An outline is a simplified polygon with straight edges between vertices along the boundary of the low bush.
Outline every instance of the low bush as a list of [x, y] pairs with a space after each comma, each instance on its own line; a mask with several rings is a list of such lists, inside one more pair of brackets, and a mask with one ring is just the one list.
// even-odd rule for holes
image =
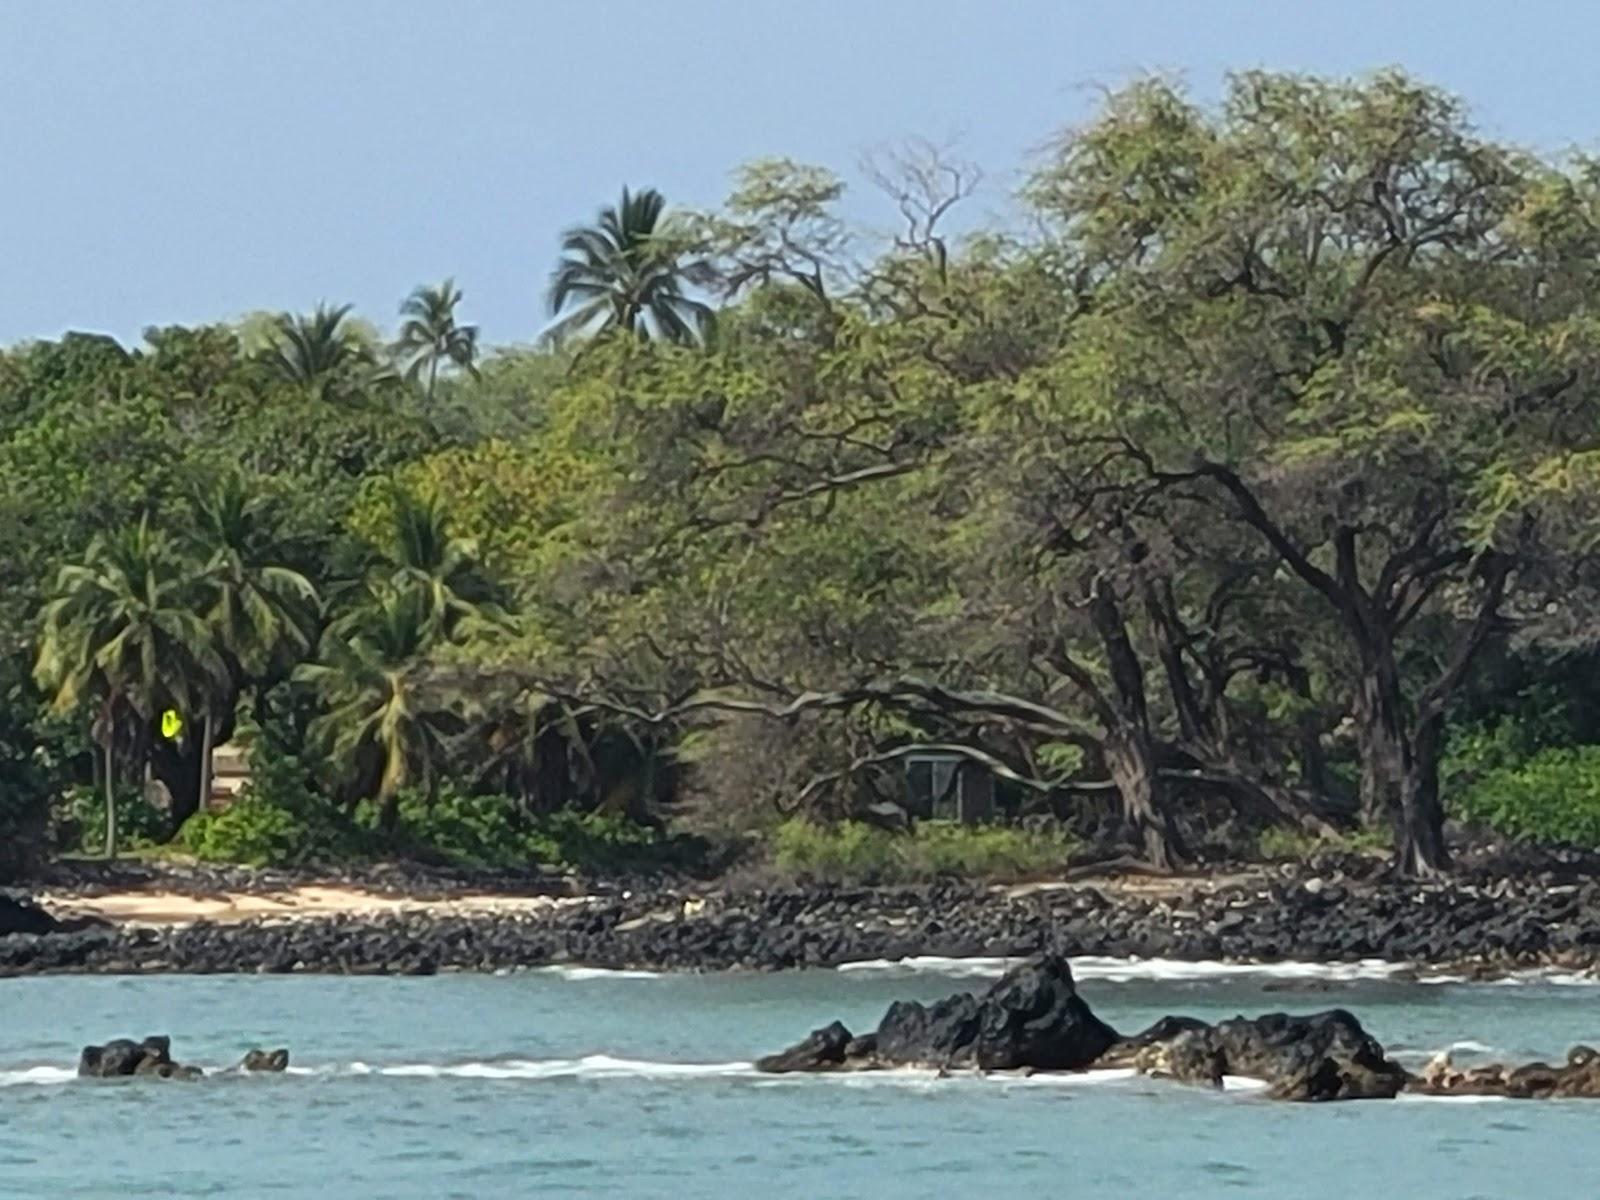
[[202, 860], [255, 866], [288, 865], [303, 861], [311, 855], [313, 839], [304, 820], [288, 810], [260, 796], [246, 792], [221, 811], [197, 813], [185, 823], [178, 842], [183, 848]]
[[[60, 845], [69, 852], [98, 855], [105, 852], [106, 809], [103, 788], [83, 784], [68, 793], [58, 815], [57, 838]], [[117, 837], [119, 849], [132, 849], [152, 845], [166, 838], [169, 819], [167, 813], [149, 802], [141, 790], [119, 791], [115, 798], [118, 830]]]
[[1482, 770], [1456, 790], [1449, 803], [1453, 815], [1506, 836], [1529, 841], [1600, 848], [1600, 744], [1540, 750], [1524, 760]]
[[538, 866], [603, 874], [691, 867], [704, 851], [696, 839], [668, 837], [651, 828], [611, 814], [566, 811], [530, 818], [513, 796], [469, 794], [446, 785], [430, 798], [420, 791], [403, 791], [398, 799], [396, 827], [386, 835], [379, 835], [376, 806], [369, 803], [358, 807], [357, 824], [375, 837], [382, 836], [393, 852], [438, 859], [455, 865], [501, 869], [517, 869]]
[[294, 756], [276, 751], [270, 744], [258, 743], [252, 750], [252, 775], [239, 796], [223, 810], [198, 812], [185, 823], [178, 839], [179, 846], [203, 860], [257, 866], [284, 866], [368, 858], [376, 848], [369, 837], [312, 786], [309, 769]]
[[929, 820], [918, 824], [911, 833], [897, 833], [851, 820], [830, 826], [798, 818], [779, 825], [772, 842], [774, 865], [786, 874], [830, 881], [891, 883], [916, 882], [949, 875], [989, 879], [1013, 879], [1059, 871], [1065, 867], [1077, 843], [1059, 830], [998, 826], [971, 826]]

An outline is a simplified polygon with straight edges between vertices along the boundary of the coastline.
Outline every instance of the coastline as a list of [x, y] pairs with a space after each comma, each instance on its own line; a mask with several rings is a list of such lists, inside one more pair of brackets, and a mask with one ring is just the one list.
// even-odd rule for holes
[[[557, 881], [448, 879], [354, 880], [262, 873], [151, 873], [137, 883], [44, 881], [35, 898], [62, 928], [0, 937], [0, 976], [52, 973], [337, 973], [406, 975], [558, 966], [672, 972], [885, 966], [927, 960], [1009, 961], [1047, 952], [1088, 960], [1310, 966], [1389, 964], [1368, 974], [1389, 979], [1496, 979], [1545, 968], [1600, 982], [1600, 881], [1543, 873], [1425, 883], [1354, 877], [1339, 868], [1296, 867], [1186, 879], [1099, 878], [1005, 886], [949, 882], [913, 887], [646, 885], [592, 891]], [[1319, 973], [1288, 970], [1283, 987], [1317, 988]]]

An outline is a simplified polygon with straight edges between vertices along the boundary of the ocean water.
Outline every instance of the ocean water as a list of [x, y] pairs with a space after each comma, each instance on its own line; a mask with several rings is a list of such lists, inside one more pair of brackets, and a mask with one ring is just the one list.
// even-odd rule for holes
[[[576, 970], [404, 979], [312, 977], [52, 977], [0, 981], [0, 1197], [519, 1197], [552, 1195], [670, 1197], [929, 1197], [1014, 1194], [1160, 1198], [1405, 1196], [1410, 1200], [1524, 1195], [1588, 1196], [1600, 1192], [1600, 1103], [1424, 1100], [1309, 1106], [1268, 1103], [1242, 1079], [1221, 1094], [1107, 1072], [1068, 1077], [936, 1079], [921, 1073], [760, 1078], [748, 1063], [836, 1017], [862, 1031], [897, 997], [930, 999], [984, 982], [1002, 963], [921, 960], [783, 975], [656, 976]], [[1269, 973], [1206, 965], [1085, 960], [1076, 965], [1084, 997], [1111, 1023], [1130, 1032], [1171, 1011], [1214, 1019], [1244, 1012], [1350, 1007], [1391, 1050], [1414, 1061], [1451, 1045], [1465, 1056], [1560, 1057], [1573, 1041], [1600, 1041], [1600, 988], [1568, 977], [1487, 984], [1396, 981], [1381, 963], [1332, 970], [1293, 964]], [[251, 1046], [290, 1046], [295, 1066], [287, 1076], [219, 1077], [188, 1084], [149, 1080], [77, 1081], [72, 1070], [83, 1042], [169, 1032], [178, 1060], [225, 1067]], [[1330, 991], [1268, 991], [1321, 979]]]

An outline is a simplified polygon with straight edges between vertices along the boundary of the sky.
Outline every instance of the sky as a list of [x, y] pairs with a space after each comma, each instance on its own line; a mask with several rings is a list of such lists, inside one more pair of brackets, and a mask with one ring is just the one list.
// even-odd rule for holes
[[134, 341], [146, 325], [229, 320], [248, 312], [347, 302], [384, 328], [412, 286], [453, 276], [466, 292], [460, 312], [493, 345], [531, 340], [549, 320], [542, 299], [563, 228], [587, 221], [625, 185], [658, 187], [673, 202], [702, 208], [721, 200], [738, 163], [775, 154], [830, 166], [850, 180], [849, 216], [886, 227], [892, 214], [858, 177], [862, 154], [913, 135], [948, 142], [987, 173], [968, 213], [1003, 213], [1030, 155], [1054, 132], [1090, 115], [1099, 89], [1153, 71], [1181, 73], [1199, 95], [1214, 95], [1226, 71], [1262, 67], [1350, 75], [1396, 64], [1465, 96], [1486, 132], [1547, 152], [1600, 145], [1600, 73], [1593, 70], [1600, 6], [1560, 0], [950, 0], [472, 0], [452, 5], [395, 0], [0, 0], [0, 345], [83, 328]]

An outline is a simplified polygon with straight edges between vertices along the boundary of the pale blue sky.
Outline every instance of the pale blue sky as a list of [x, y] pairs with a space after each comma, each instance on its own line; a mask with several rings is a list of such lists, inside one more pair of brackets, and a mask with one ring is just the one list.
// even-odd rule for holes
[[[1468, 96], [1485, 129], [1543, 149], [1600, 144], [1600, 75], [1594, 64], [1600, 9], [1581, 0], [1091, 0], [587, 0], [483, 0], [455, 4], [365, 0], [0, 0], [0, 343], [90, 328], [131, 340], [147, 324], [227, 319], [252, 309], [309, 308], [316, 300], [348, 301], [383, 326], [412, 285], [453, 274], [466, 290], [463, 312], [495, 343], [529, 339], [546, 321], [541, 297], [562, 228], [588, 218], [625, 183], [656, 186], [680, 203], [711, 204], [726, 193], [729, 170], [748, 158], [778, 153], [852, 172], [863, 150], [907, 135], [962, 136], [961, 152], [989, 170], [984, 205], [1002, 207], [1027, 151], [1092, 107], [1094, 87], [1147, 70], [1181, 70], [1200, 91], [1213, 91], [1225, 70], [1258, 66], [1350, 73], [1397, 63]], [[868, 219], [881, 210], [858, 194], [851, 212]]]

